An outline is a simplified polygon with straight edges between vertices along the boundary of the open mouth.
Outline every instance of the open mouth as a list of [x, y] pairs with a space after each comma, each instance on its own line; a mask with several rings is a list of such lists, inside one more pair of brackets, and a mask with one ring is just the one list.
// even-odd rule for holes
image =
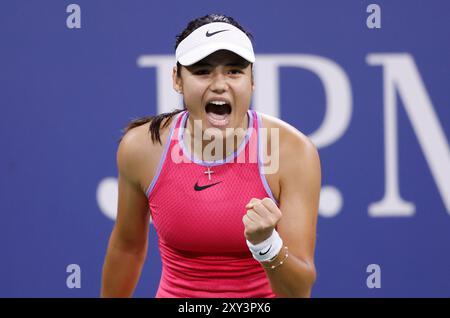
[[230, 121], [230, 115], [232, 111], [231, 105], [225, 102], [220, 101], [216, 102], [211, 102], [206, 105], [205, 110], [207, 114], [207, 120], [212, 126], [219, 127], [227, 126]]
[[219, 115], [231, 114], [231, 107], [230, 105], [226, 103], [222, 104], [208, 103], [205, 108], [206, 112], [209, 113], [213, 113]]

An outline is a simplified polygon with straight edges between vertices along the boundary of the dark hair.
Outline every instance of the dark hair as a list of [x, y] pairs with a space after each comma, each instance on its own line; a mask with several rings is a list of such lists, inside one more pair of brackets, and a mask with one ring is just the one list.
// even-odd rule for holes
[[[123, 130], [122, 138], [128, 131], [134, 128], [150, 122], [149, 131], [151, 134], [151, 139], [154, 144], [157, 140], [162, 146], [162, 142], [160, 136], [160, 129], [167, 127], [168, 123], [170, 122], [170, 118], [186, 109], [184, 105], [182, 109], [176, 109], [171, 112], [159, 114], [157, 115], [144, 117], [132, 120]], [[254, 37], [247, 31], [236, 21], [232, 17], [220, 14], [209, 14], [202, 17], [197, 18], [189, 22], [185, 29], [181, 33], [176, 36], [175, 51], [181, 41], [198, 28], [206, 24], [214, 22], [223, 22], [228, 23], [238, 28], [246, 34], [251, 40]], [[177, 76], [180, 76], [181, 72], [181, 64], [177, 62]], [[166, 119], [167, 119], [162, 126], [160, 124]]]

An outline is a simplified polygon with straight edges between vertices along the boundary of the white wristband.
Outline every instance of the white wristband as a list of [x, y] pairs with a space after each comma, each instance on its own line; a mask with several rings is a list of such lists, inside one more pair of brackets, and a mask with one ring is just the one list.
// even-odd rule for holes
[[269, 260], [277, 255], [283, 246], [283, 242], [277, 231], [274, 229], [270, 237], [262, 242], [255, 245], [247, 240], [247, 244], [249, 248], [252, 253], [254, 258], [260, 262], [268, 261]]

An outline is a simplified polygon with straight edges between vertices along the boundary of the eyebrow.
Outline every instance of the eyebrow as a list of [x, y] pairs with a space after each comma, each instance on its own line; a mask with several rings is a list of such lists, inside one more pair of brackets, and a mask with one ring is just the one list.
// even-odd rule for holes
[[[232, 61], [234, 62], [227, 63], [225, 66], [239, 67], [244, 68], [248, 65], [248, 62], [240, 61]], [[192, 67], [212, 67], [215, 66], [211, 64], [206, 62], [198, 62], [191, 66]]]
[[245, 68], [250, 63], [248, 62], [241, 61], [237, 62], [232, 62], [225, 65], [227, 66], [233, 66]]

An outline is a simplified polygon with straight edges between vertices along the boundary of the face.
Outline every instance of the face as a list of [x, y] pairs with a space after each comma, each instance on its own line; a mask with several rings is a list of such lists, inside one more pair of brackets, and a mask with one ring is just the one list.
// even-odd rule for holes
[[239, 56], [229, 51], [223, 50], [214, 53], [202, 60], [191, 66], [181, 67], [181, 73], [178, 77], [174, 67], [173, 81], [175, 90], [182, 92], [187, 110], [189, 111], [189, 116], [192, 121], [201, 120], [202, 130], [210, 128], [217, 128], [225, 132], [226, 128], [237, 128], [246, 126], [246, 112], [249, 110], [252, 93], [254, 88], [251, 64]]

